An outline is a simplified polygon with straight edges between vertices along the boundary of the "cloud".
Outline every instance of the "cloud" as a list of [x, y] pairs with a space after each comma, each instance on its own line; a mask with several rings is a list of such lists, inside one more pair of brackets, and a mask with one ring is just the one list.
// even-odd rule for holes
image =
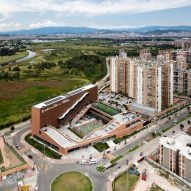
[[34, 3], [34, 0], [22, 0], [24, 1], [16, 0], [0, 0], [0, 12], [5, 15], [7, 15], [18, 12], [35, 12], [44, 13], [48, 11], [52, 11], [58, 14], [67, 15], [73, 15], [84, 14], [88, 16], [95, 16], [109, 14], [122, 14], [120, 13], [130, 14], [146, 12], [162, 10], [167, 9], [183, 7], [187, 6], [191, 6], [191, 0], [167, 0], [163, 1], [159, 0], [106, 0], [62, 0], [64, 1], [58, 0], [48, 0], [38, 1], [38, 3]]
[[61, 25], [50, 20], [45, 20], [47, 21], [35, 22], [37, 23], [32, 23], [28, 26], [31, 28], [37, 28], [51, 26], [61, 26]]
[[8, 22], [10, 23], [0, 23], [0, 30], [2, 31], [6, 31], [7, 29], [11, 29], [15, 30], [16, 29], [20, 29], [22, 26], [22, 24], [20, 23]]

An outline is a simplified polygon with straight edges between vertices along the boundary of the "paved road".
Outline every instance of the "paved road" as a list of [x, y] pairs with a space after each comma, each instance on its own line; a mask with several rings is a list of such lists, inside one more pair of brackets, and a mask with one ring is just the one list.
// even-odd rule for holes
[[36, 56], [36, 52], [32, 52], [34, 51], [27, 50], [28, 54], [29, 53], [26, 57], [16, 60], [16, 63], [22, 62], [27, 60], [31, 59]]
[[[51, 183], [55, 177], [64, 172], [75, 170], [73, 171], [79, 171], [88, 175], [91, 179], [94, 185], [94, 191], [107, 191], [107, 180], [109, 175], [118, 170], [118, 168], [126, 164], [126, 160], [133, 161], [138, 157], [140, 152], [146, 153], [151, 151], [152, 149], [156, 149], [159, 138], [158, 137], [146, 144], [145, 144], [134, 152], [131, 152], [120, 160], [119, 160], [117, 165], [113, 168], [109, 169], [104, 173], [100, 173], [96, 171], [96, 166], [92, 165], [83, 165], [71, 163], [63, 163], [60, 161], [56, 162], [51, 160], [47, 160], [47, 158], [40, 158], [38, 154], [33, 153], [33, 159], [37, 167], [38, 171], [38, 180], [37, 184], [39, 188], [39, 191], [48, 191]], [[147, 133], [140, 132], [140, 137], [136, 134], [136, 141], [133, 140], [133, 146], [132, 143], [127, 144], [122, 148], [116, 152], [116, 155], [120, 155], [128, 150], [144, 141]], [[26, 132], [30, 127], [30, 123], [28, 123], [20, 130], [13, 136], [12, 141], [14, 145], [21, 144], [20, 142], [22, 134]], [[173, 125], [174, 117], [170, 121], [167, 119], [160, 120], [158, 125], [162, 128], [167, 128]], [[179, 112], [179, 116], [174, 116], [178, 121], [190, 114], [185, 108], [184, 112]], [[177, 132], [181, 130], [178, 124], [174, 129], [170, 130], [164, 133], [167, 135], [172, 134], [172, 131], [174, 130]], [[99, 162], [105, 164], [108, 160], [104, 159]]]

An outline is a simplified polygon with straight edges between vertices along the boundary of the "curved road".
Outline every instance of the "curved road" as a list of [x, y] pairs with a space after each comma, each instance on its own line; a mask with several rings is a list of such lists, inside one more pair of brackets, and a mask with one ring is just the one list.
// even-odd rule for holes
[[[62, 161], [58, 161], [51, 159], [46, 158], [48, 157], [42, 157], [42, 154], [35, 154], [38, 152], [35, 152], [33, 148], [30, 152], [32, 152], [33, 156], [33, 160], [36, 166], [38, 173], [37, 186], [39, 187], [39, 191], [49, 191], [50, 189], [50, 185], [54, 178], [62, 173], [70, 171], [78, 171], [83, 173], [88, 176], [92, 180], [94, 189], [94, 191], [105, 191], [107, 190], [108, 182], [109, 184], [108, 179], [109, 175], [116, 171], [122, 166], [126, 165], [126, 159], [130, 160], [134, 158], [135, 153], [139, 155], [140, 152], [139, 149], [135, 152], [129, 153], [122, 158], [115, 167], [109, 169], [103, 173], [101, 173], [97, 172], [96, 167], [100, 165], [99, 164], [95, 165], [82, 165], [75, 163], [65, 163]], [[21, 144], [21, 148], [23, 145], [20, 143], [22, 134], [26, 132], [30, 127], [30, 123], [29, 125], [25, 125], [25, 128], [16, 133], [12, 139], [14, 145], [19, 144]], [[119, 149], [116, 153], [119, 155], [131, 149], [131, 143], [126, 145], [121, 149]], [[178, 114], [180, 115], [175, 117], [178, 119], [178, 121], [185, 117], [189, 115], [189, 113], [186, 109], [182, 109], [184, 110]], [[169, 120], [165, 121], [160, 125], [167, 128], [173, 124], [174, 119]], [[159, 137], [158, 137], [151, 142], [146, 144], [148, 150], [149, 147], [149, 151], [152, 144], [157, 148], [157, 144]], [[145, 138], [145, 136], [143, 135], [139, 137], [137, 136], [138, 139], [134, 142], [134, 146], [141, 143]], [[103, 159], [98, 163], [103, 164], [107, 162], [109, 161], [107, 159]], [[167, 135], [172, 133], [172, 129], [164, 133]], [[180, 130], [180, 128], [178, 124], [175, 129], [176, 129], [176, 132]], [[140, 151], [142, 151], [146, 153], [145, 149]], [[165, 119], [161, 120], [159, 121], [161, 122]], [[155, 144], [153, 144], [153, 141], [154, 141]]]
[[27, 51], [29, 54], [27, 56], [20, 59], [16, 60], [16, 63], [22, 62], [27, 60], [31, 59], [36, 56], [36, 52], [30, 51], [32, 50], [27, 50]]

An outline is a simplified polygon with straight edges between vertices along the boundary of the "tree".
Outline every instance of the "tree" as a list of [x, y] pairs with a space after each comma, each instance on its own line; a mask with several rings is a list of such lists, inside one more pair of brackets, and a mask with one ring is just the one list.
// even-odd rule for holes
[[11, 126], [10, 130], [13, 131], [15, 130], [15, 127], [13, 126]]

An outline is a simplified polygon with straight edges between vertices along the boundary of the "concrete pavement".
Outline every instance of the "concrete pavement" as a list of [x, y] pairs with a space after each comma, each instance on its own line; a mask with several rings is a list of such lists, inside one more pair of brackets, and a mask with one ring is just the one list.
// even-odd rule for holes
[[[37, 185], [40, 191], [46, 191], [50, 190], [50, 184], [54, 178], [63, 172], [72, 171], [72, 170], [79, 171], [83, 173], [88, 174], [94, 184], [94, 191], [106, 191], [108, 182], [108, 176], [115, 171], [117, 172], [120, 166], [121, 170], [125, 164], [127, 159], [130, 161], [135, 161], [137, 156], [138, 158], [141, 151], [142, 152], [146, 153], [151, 151], [151, 147], [156, 148], [158, 142], [159, 136], [157, 138], [148, 143], [147, 143], [138, 149], [130, 153], [128, 153], [120, 160], [118, 162], [117, 166], [107, 170], [103, 174], [96, 171], [96, 166], [92, 165], [83, 165], [72, 163], [74, 161], [63, 159], [65, 160], [59, 161], [46, 158], [48, 157], [43, 157], [39, 152], [34, 149], [30, 148], [34, 154], [33, 160], [34, 160], [36, 167], [37, 165], [38, 175]], [[157, 130], [161, 125], [161, 128], [167, 128], [174, 124], [173, 118], [169, 121], [166, 119], [161, 120], [160, 123], [155, 126], [145, 130], [128, 139], [126, 142], [122, 142], [117, 148], [116, 152], [113, 148], [112, 153], [115, 155], [119, 155], [129, 150], [138, 144], [140, 144], [145, 141], [145, 138], [149, 132], [153, 131], [156, 127]], [[25, 125], [24, 129], [20, 130], [16, 133], [14, 135], [12, 139], [14, 145], [20, 143], [22, 135], [30, 128], [30, 123]], [[189, 113], [184, 110], [184, 112], [180, 112], [180, 116], [173, 116], [179, 119], [178, 120], [185, 117]], [[103, 164], [108, 163], [108, 159], [103, 159], [98, 163]], [[174, 129], [180, 130], [179, 125]], [[172, 135], [172, 130], [169, 131]], [[168, 134], [168, 130], [166, 133], [164, 134]]]

